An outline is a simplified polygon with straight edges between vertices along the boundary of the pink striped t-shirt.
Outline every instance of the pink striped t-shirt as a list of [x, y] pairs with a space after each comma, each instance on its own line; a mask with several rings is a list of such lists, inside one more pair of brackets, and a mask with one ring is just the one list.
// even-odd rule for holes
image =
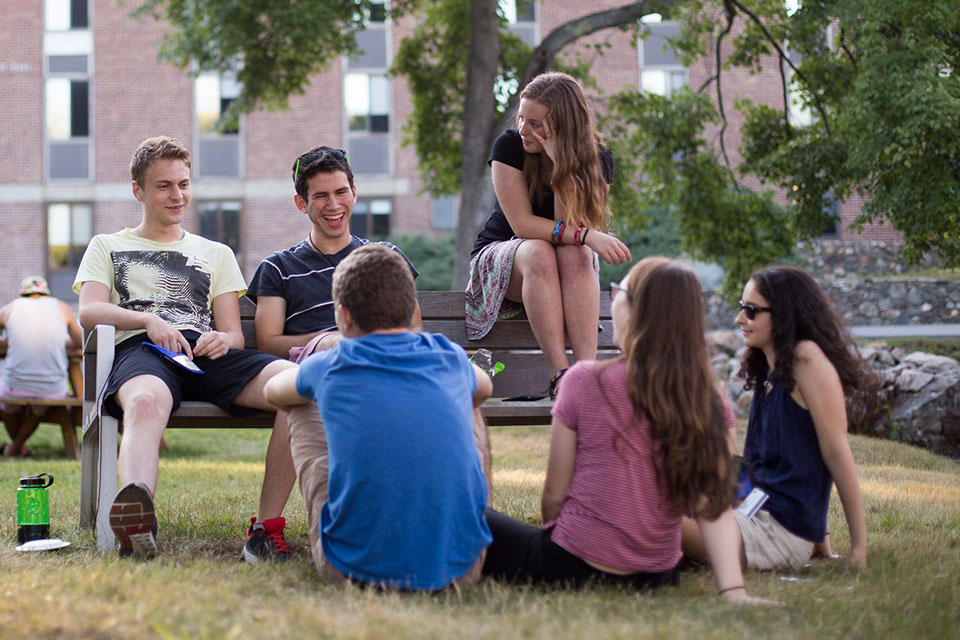
[[[573, 474], [551, 540], [578, 557], [609, 567], [626, 571], [652, 573], [674, 568], [681, 556], [681, 514], [664, 500], [656, 476], [653, 446], [647, 417], [635, 414], [626, 386], [626, 364], [623, 360], [604, 365], [592, 361], [576, 363], [565, 375], [552, 414], [565, 426], [577, 432], [577, 449]], [[737, 425], [734, 414], [724, 398], [727, 426], [735, 429]], [[616, 433], [626, 427], [620, 438]]]

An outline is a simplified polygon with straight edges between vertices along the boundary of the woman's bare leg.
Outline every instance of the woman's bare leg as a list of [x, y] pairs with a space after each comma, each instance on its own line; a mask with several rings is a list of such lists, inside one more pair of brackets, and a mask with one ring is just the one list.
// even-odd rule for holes
[[551, 377], [560, 370], [569, 366], [565, 350], [563, 308], [557, 264], [557, 254], [553, 245], [543, 240], [529, 239], [522, 243], [516, 252], [510, 283], [506, 295], [507, 299], [523, 303], [532, 331], [545, 356]]
[[556, 248], [557, 262], [565, 325], [571, 344], [575, 361], [596, 359], [598, 338], [599, 306], [599, 279], [593, 267], [593, 253], [588, 247], [578, 246], [564, 246]]

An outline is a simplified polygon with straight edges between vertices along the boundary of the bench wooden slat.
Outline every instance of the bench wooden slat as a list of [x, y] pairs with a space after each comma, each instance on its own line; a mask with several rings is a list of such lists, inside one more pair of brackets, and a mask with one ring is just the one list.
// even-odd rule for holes
[[55, 407], [59, 406], [66, 407], [81, 407], [84, 399], [76, 397], [70, 397], [58, 399], [35, 398], [29, 397], [0, 397], [0, 404], [4, 404], [22, 406], [40, 406]]
[[[417, 296], [421, 309], [421, 313], [424, 318], [458, 320], [463, 321], [465, 310], [465, 301], [463, 292], [441, 291], [420, 291]], [[600, 319], [610, 319], [610, 297], [609, 292], [600, 292]], [[517, 319], [527, 320], [526, 315], [522, 313]]]
[[[469, 351], [480, 348], [514, 350], [539, 350], [538, 346], [529, 325], [526, 321], [508, 320], [497, 322], [489, 333], [480, 340], [467, 340], [464, 322], [462, 318], [458, 320], [439, 320], [425, 319], [423, 324], [426, 331], [443, 334]], [[612, 320], [602, 320], [598, 327], [598, 349], [614, 349]]]

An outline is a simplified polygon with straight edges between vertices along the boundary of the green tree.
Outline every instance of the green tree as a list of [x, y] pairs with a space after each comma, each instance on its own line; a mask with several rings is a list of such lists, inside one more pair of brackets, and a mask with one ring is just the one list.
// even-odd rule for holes
[[[640, 202], [668, 207], [676, 216], [685, 247], [698, 257], [721, 261], [728, 269], [728, 286], [743, 281], [751, 269], [785, 254], [798, 240], [819, 236], [828, 220], [825, 204], [833, 198], [845, 199], [858, 192], [868, 199], [854, 226], [884, 220], [903, 233], [903, 258], [917, 262], [925, 252], [935, 251], [948, 266], [960, 265], [960, 208], [960, 137], [956, 134], [960, 111], [960, 13], [954, 0], [905, 3], [894, 0], [804, 0], [799, 10], [789, 16], [782, 2], [769, 0], [694, 0], [675, 3], [671, 10], [683, 27], [676, 43], [689, 64], [729, 43], [734, 51], [723, 61], [718, 54], [715, 73], [702, 87], [666, 99], [632, 93], [616, 95], [611, 102], [623, 135], [624, 157], [638, 159], [646, 179], [637, 184]], [[756, 71], [772, 62], [780, 68], [783, 102], [776, 108], [740, 100], [736, 107], [746, 115], [741, 147], [744, 163], [731, 168], [722, 141], [718, 148], [705, 147], [701, 133], [707, 123], [727, 124], [721, 105], [724, 72], [732, 65]], [[791, 119], [787, 88], [792, 85], [815, 118], [806, 127]], [[742, 187], [740, 179], [750, 174], [791, 197], [785, 207], [774, 203], [772, 190], [753, 192]]]
[[[395, 17], [411, 11], [418, 16], [416, 32], [401, 44], [393, 72], [405, 76], [413, 92], [414, 111], [405, 129], [420, 158], [423, 182], [432, 194], [461, 193], [453, 285], [463, 285], [470, 246], [494, 199], [485, 163], [494, 136], [512, 123], [518, 89], [539, 72], [555, 66], [563, 47], [604, 28], [641, 28], [638, 18], [655, 10], [682, 23], [682, 32], [676, 43], [688, 66], [725, 46], [733, 50], [724, 58], [713, 54], [718, 66], [707, 84], [664, 98], [630, 91], [611, 97], [604, 127], [622, 169], [611, 199], [615, 213], [639, 226], [645, 222], [643, 211], [662, 208], [674, 218], [685, 248], [698, 258], [718, 261], [727, 268], [731, 288], [757, 266], [786, 254], [798, 240], [817, 236], [826, 224], [825, 201], [862, 192], [869, 198], [856, 224], [884, 219], [904, 234], [904, 258], [914, 260], [933, 249], [949, 267], [960, 264], [960, 213], [956, 204], [960, 185], [960, 21], [955, 0], [909, 3], [898, 0], [808, 0], [790, 16], [781, 0], [648, 0], [579, 17], [555, 28], [532, 50], [510, 34], [494, 0], [396, 0], [390, 9]], [[244, 91], [232, 109], [283, 108], [289, 95], [302, 92], [310, 77], [339, 55], [352, 52], [370, 0], [328, 0], [308, 2], [267, 2], [250, 0], [147, 0], [140, 10], [172, 25], [160, 56], [183, 67], [224, 70], [243, 60], [238, 75]], [[726, 113], [721, 109], [724, 73], [733, 66], [757, 70], [771, 62], [781, 70], [783, 104], [776, 108], [740, 100], [736, 106], [746, 114], [740, 167], [730, 166], [725, 146]], [[816, 118], [804, 127], [791, 119], [787, 96], [792, 85]], [[702, 133], [709, 123], [721, 125], [720, 146], [706, 145]], [[742, 184], [748, 174], [762, 179], [765, 188], [751, 191]], [[789, 192], [791, 202], [780, 206], [773, 196]], [[803, 60], [792, 62], [786, 46]]]

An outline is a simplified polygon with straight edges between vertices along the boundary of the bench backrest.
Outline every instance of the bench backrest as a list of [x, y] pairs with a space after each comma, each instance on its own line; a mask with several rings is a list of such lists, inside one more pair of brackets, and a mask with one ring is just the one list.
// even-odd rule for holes
[[[454, 291], [422, 291], [418, 295], [425, 330], [442, 334], [463, 347], [471, 354], [477, 349], [486, 348], [493, 352], [495, 360], [504, 363], [505, 369], [494, 378], [494, 397], [508, 397], [520, 395], [544, 393], [549, 380], [548, 369], [524, 313], [510, 320], [498, 321], [489, 334], [479, 341], [467, 340], [464, 322], [464, 293]], [[598, 358], [614, 357], [618, 352], [612, 341], [613, 337], [609, 292], [601, 292], [598, 343]], [[256, 348], [254, 321], [256, 306], [245, 296], [240, 299], [240, 311], [243, 331], [247, 348]]]

